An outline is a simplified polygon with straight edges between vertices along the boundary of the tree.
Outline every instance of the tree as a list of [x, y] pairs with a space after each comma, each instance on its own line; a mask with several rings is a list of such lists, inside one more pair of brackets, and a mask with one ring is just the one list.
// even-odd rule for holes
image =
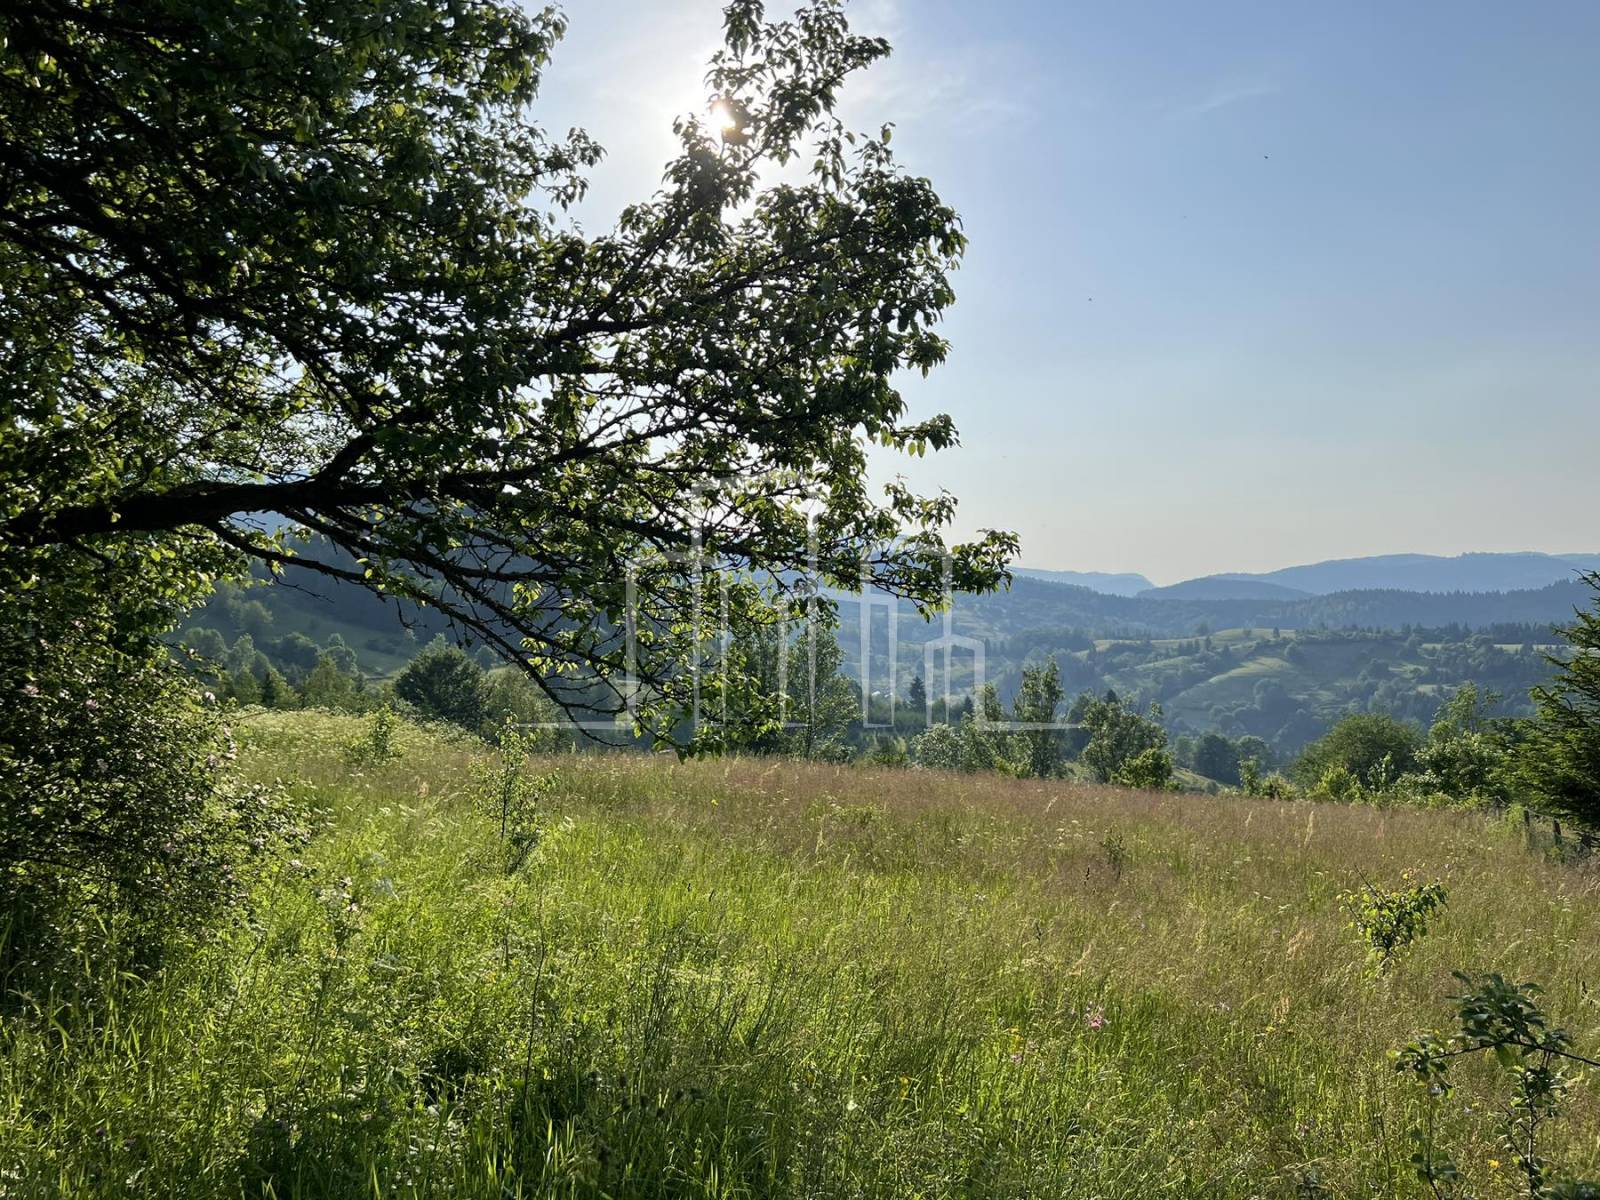
[[1420, 739], [1416, 728], [1385, 713], [1361, 713], [1344, 717], [1324, 736], [1306, 747], [1291, 769], [1295, 782], [1306, 788], [1316, 788], [1331, 771], [1346, 772], [1357, 784], [1380, 792], [1415, 766]]
[[1196, 745], [1192, 763], [1193, 771], [1224, 784], [1235, 785], [1239, 783], [1240, 749], [1236, 744], [1220, 734], [1212, 732], [1202, 736]]
[[278, 665], [296, 679], [301, 679], [315, 667], [320, 653], [319, 648], [313, 640], [303, 633], [295, 632], [281, 638], [272, 650], [272, 657], [276, 659]]
[[228, 696], [239, 704], [246, 706], [260, 704], [262, 700], [262, 687], [252, 670], [237, 670], [230, 673], [226, 679]]
[[927, 693], [925, 684], [921, 674], [917, 673], [913, 677], [908, 690], [908, 700], [911, 706], [915, 711], [919, 719], [925, 719], [927, 707]]
[[765, 703], [759, 711], [759, 731], [741, 740], [743, 745], [759, 752], [789, 754], [804, 758], [837, 761], [849, 758], [847, 736], [851, 723], [861, 718], [860, 688], [843, 674], [844, 654], [825, 614], [818, 610], [792, 634], [787, 625], [759, 626], [749, 634], [755, 641], [751, 667]]
[[298, 707], [299, 697], [294, 687], [276, 667], [268, 666], [260, 682], [260, 702], [264, 707], [272, 709], [292, 709]]
[[[838, 0], [815, 0], [791, 21], [766, 22], [758, 0], [733, 0], [708, 78], [716, 109], [677, 121], [678, 150], [659, 193], [626, 209], [614, 231], [589, 237], [566, 214], [601, 151], [585, 134], [549, 135], [531, 109], [564, 18], [497, 0], [355, 0], [341, 4], [295, 0], [161, 0], [109, 10], [88, 0], [39, 0], [7, 11], [0, 49], [0, 279], [0, 593], [34, 580], [55, 588], [126, 561], [171, 580], [211, 582], [251, 559], [293, 574], [330, 577], [430, 606], [531, 673], [561, 704], [594, 703], [595, 680], [611, 681], [608, 703], [664, 730], [686, 700], [684, 664], [705, 642], [703, 562], [734, 573], [730, 604], [754, 613], [799, 585], [875, 586], [926, 607], [940, 598], [952, 499], [865, 487], [869, 444], [917, 454], [956, 443], [948, 418], [911, 419], [895, 378], [939, 365], [948, 347], [936, 331], [965, 242], [956, 213], [891, 157], [888, 131], [857, 137], [833, 115], [841, 85], [889, 47], [849, 31]], [[949, 577], [958, 590], [995, 587], [1016, 539], [992, 531], [952, 551]], [[801, 155], [813, 168], [801, 182], [760, 183]], [[323, 540], [296, 544], [258, 514], [275, 514]]]
[[1501, 698], [1495, 693], [1481, 691], [1474, 683], [1467, 683], [1458, 688], [1441, 706], [1417, 755], [1418, 784], [1457, 800], [1481, 798], [1500, 803], [1510, 799], [1507, 789], [1510, 763], [1509, 722], [1488, 717], [1485, 711]]
[[1011, 739], [979, 722], [972, 711], [961, 714], [956, 724], [936, 723], [912, 741], [910, 756], [916, 764], [925, 768], [973, 773], [989, 771], [1016, 776], [1026, 772], [1025, 754], [1017, 754]]
[[357, 679], [360, 677], [360, 663], [355, 651], [350, 648], [341, 634], [335, 633], [329, 637], [324, 648], [324, 653], [338, 671]]
[[318, 654], [315, 666], [308, 674], [300, 689], [300, 700], [303, 706], [330, 709], [338, 711], [359, 711], [362, 706], [362, 691], [360, 681], [354, 676], [343, 671], [330, 653]]
[[198, 627], [184, 631], [181, 641], [193, 653], [203, 666], [214, 669], [222, 664], [226, 657], [228, 648], [221, 634], [214, 629], [207, 627]]
[[228, 652], [224, 661], [227, 668], [233, 674], [257, 674], [266, 670], [266, 660], [256, 648], [252, 637], [248, 634], [242, 634], [236, 640]]
[[859, 719], [861, 712], [861, 695], [858, 686], [843, 675], [843, 652], [833, 631], [813, 621], [790, 647], [789, 684], [790, 720], [794, 723], [793, 749], [801, 757], [834, 761], [850, 757], [846, 736], [852, 721]]
[[488, 712], [490, 689], [483, 669], [458, 647], [447, 642], [441, 634], [424, 648], [397, 676], [394, 687], [396, 696], [412, 705], [425, 716], [454, 723], [475, 733], [483, 729]]
[[1589, 610], [1577, 610], [1574, 623], [1558, 630], [1571, 649], [1565, 656], [1549, 656], [1557, 674], [1550, 684], [1532, 689], [1537, 714], [1527, 727], [1527, 736], [1519, 752], [1518, 775], [1528, 786], [1540, 808], [1554, 817], [1567, 819], [1581, 826], [1591, 841], [1600, 830], [1600, 572], [1584, 574], [1583, 579], [1597, 593]]
[[488, 671], [485, 677], [487, 686], [484, 728], [486, 734], [504, 748], [507, 730], [515, 732], [517, 743], [529, 751], [545, 753], [572, 748], [572, 734], [561, 712], [525, 673], [512, 666], [500, 665]]
[[1023, 668], [1021, 685], [1013, 704], [1013, 718], [1016, 722], [1039, 727], [1022, 730], [1022, 737], [1028, 747], [1028, 774], [1040, 778], [1053, 776], [1059, 772], [1064, 756], [1064, 747], [1060, 728], [1056, 727], [1057, 711], [1064, 696], [1057, 661], [1052, 657], [1046, 664]]
[[[1080, 697], [1073, 708], [1077, 721], [1089, 730], [1090, 736], [1080, 755], [1080, 760], [1090, 768], [1098, 782], [1112, 782], [1129, 762], [1148, 750], [1165, 753], [1166, 731], [1158, 722], [1160, 708], [1152, 706], [1151, 715], [1146, 717], [1124, 707], [1112, 691], [1102, 700]], [[1171, 763], [1168, 758], [1167, 769], [1170, 776]]]

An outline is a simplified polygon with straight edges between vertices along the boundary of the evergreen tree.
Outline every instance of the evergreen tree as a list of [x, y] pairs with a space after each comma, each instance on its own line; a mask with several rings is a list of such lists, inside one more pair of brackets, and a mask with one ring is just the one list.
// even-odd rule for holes
[[908, 690], [908, 701], [920, 718], [926, 714], [927, 704], [927, 693], [925, 684], [921, 674], [917, 673], [913, 677]]
[[298, 707], [299, 697], [291, 683], [274, 667], [269, 666], [261, 680], [260, 703], [265, 707], [273, 709], [292, 709]]
[[1539, 807], [1551, 816], [1566, 819], [1581, 826], [1591, 842], [1600, 832], [1600, 573], [1585, 573], [1584, 580], [1596, 593], [1590, 610], [1575, 612], [1576, 622], [1559, 630], [1571, 649], [1567, 655], [1549, 657], [1558, 674], [1549, 685], [1531, 690], [1537, 710], [1521, 749], [1518, 774], [1527, 785]]

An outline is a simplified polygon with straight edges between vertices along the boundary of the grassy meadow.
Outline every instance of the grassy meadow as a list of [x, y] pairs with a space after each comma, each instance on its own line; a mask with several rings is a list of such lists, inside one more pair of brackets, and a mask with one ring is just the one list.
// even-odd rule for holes
[[[82, 994], [39, 998], [0, 1017], [0, 1196], [280, 1197], [1224, 1197], [1425, 1195], [1407, 1163], [1421, 1101], [1386, 1055], [1422, 1028], [1449, 1026], [1453, 969], [1494, 970], [1545, 984], [1547, 1007], [1585, 1050], [1600, 1045], [1600, 872], [1551, 862], [1520, 825], [1473, 814], [1370, 809], [754, 760], [689, 761], [617, 755], [549, 758], [537, 849], [522, 870], [508, 874], [495, 817], [470, 799], [482, 745], [406, 726], [397, 759], [360, 768], [346, 754], [364, 722], [314, 713], [261, 713], [243, 721], [243, 769], [258, 780], [280, 779], [315, 815], [314, 839], [259, 880], [249, 910], [141, 983], [86, 962]], [[1449, 888], [1448, 911], [1385, 977], [1374, 976], [1336, 898], [1364, 878], [1391, 885], [1408, 869]], [[1494, 1082], [1486, 1067], [1465, 1069], [1441, 1131], [1473, 1196], [1516, 1194], [1497, 1136]], [[1600, 1166], [1600, 1104], [1584, 1082], [1549, 1135], [1547, 1154], [1569, 1172]]]

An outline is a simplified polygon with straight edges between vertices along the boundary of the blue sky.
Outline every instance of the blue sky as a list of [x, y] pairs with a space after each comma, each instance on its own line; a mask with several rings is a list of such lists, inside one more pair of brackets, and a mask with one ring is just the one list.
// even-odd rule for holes
[[[1161, 583], [1216, 570], [1258, 570], [1332, 557], [1405, 551], [1600, 550], [1600, 32], [1600, 3], [1240, 3], [1233, 0], [1078, 3], [859, 0], [849, 8], [857, 28], [890, 37], [896, 55], [858, 80], [844, 110], [858, 128], [896, 121], [896, 152], [961, 211], [972, 243], [947, 328], [955, 353], [939, 373], [905, 383], [915, 410], [952, 412], [965, 444], [932, 459], [883, 465], [962, 498], [961, 526], [1016, 528], [1027, 566], [1142, 571]], [[571, 29], [547, 79], [541, 119], [583, 125], [609, 149], [582, 217], [592, 227], [658, 183], [674, 113], [705, 104], [699, 80], [721, 24], [716, 0], [571, 0]]]

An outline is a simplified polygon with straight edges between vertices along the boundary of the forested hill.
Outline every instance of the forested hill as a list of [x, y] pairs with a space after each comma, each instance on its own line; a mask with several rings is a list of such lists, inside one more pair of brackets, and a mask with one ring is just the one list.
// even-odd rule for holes
[[[1159, 702], [1174, 734], [1214, 732], [1261, 737], [1279, 757], [1291, 755], [1345, 712], [1382, 711], [1426, 723], [1451, 691], [1468, 683], [1505, 698], [1501, 712], [1525, 713], [1529, 686], [1548, 681], [1552, 625], [1567, 622], [1584, 600], [1582, 584], [1564, 583], [1529, 591], [1439, 594], [1398, 591], [1355, 591], [1291, 600], [1206, 600], [1108, 595], [1085, 588], [1020, 577], [1001, 594], [958, 597], [950, 616], [949, 631], [967, 642], [952, 655], [951, 695], [965, 694], [979, 682], [994, 682], [1007, 699], [1016, 691], [1024, 664], [1054, 658], [1069, 692], [1115, 690], [1139, 708]], [[219, 659], [245, 661], [260, 653], [293, 683], [305, 677], [323, 648], [342, 647], [368, 676], [390, 676], [406, 664], [427, 640], [450, 629], [437, 614], [380, 600], [362, 588], [319, 578], [241, 589], [226, 587], [190, 621], [185, 639]], [[838, 597], [844, 672], [874, 695], [906, 697], [917, 674], [934, 681], [932, 652], [944, 690], [943, 659], [929, 643], [947, 631], [944, 617], [925, 622], [902, 604], [895, 614], [892, 654], [885, 599], [875, 600], [867, 647], [862, 644], [859, 601], [853, 596]], [[982, 679], [977, 677], [974, 647], [982, 647]]]
[[1432, 593], [1395, 590], [1360, 590], [1299, 598], [1205, 599], [1153, 596], [1124, 597], [1104, 594], [1084, 588], [1019, 576], [1008, 591], [985, 597], [958, 597], [956, 607], [958, 631], [971, 636], [1018, 633], [1024, 630], [1071, 627], [1096, 635], [1123, 634], [1179, 638], [1209, 629], [1260, 627], [1294, 630], [1358, 628], [1399, 630], [1407, 627], [1485, 629], [1498, 625], [1550, 625], [1568, 621], [1586, 601], [1587, 589], [1575, 579], [1532, 590], [1472, 593]]
[[[1344, 629], [1494, 631], [1498, 626], [1507, 641], [1541, 640], [1549, 626], [1568, 621], [1585, 600], [1581, 582], [1559, 583], [1535, 590], [1482, 593], [1421, 593], [1396, 590], [1346, 592], [1294, 599], [1207, 599], [1109, 595], [1083, 587], [1018, 576], [1007, 591], [985, 596], [957, 596], [952, 617], [954, 633], [992, 643], [1026, 634], [1071, 630], [1086, 637], [1184, 638], [1224, 629], [1339, 630]], [[190, 627], [212, 627], [230, 641], [245, 632], [261, 643], [300, 633], [319, 645], [336, 633], [357, 653], [367, 671], [384, 675], [409, 659], [421, 641], [448, 628], [437, 614], [380, 600], [360, 587], [314, 577], [241, 590], [229, 586], [190, 619]], [[925, 624], [902, 604], [896, 623], [900, 641], [917, 646], [942, 632], [943, 620]], [[841, 639], [849, 653], [859, 640], [855, 598], [840, 597]]]

